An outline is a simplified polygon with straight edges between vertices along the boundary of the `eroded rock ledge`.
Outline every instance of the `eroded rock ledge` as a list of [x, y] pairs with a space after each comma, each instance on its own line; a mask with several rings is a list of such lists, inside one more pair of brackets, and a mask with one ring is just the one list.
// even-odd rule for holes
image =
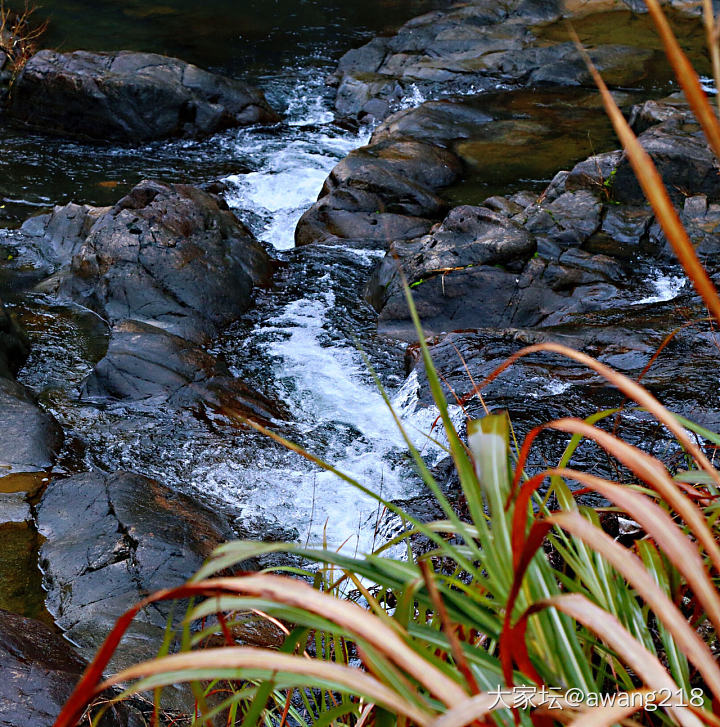
[[[40, 554], [48, 593], [46, 605], [58, 624], [86, 657], [91, 657], [124, 611], [155, 590], [181, 585], [196, 572], [215, 547], [234, 536], [223, 518], [202, 505], [146, 477], [126, 472], [108, 474], [93, 472], [51, 482], [37, 509], [38, 529], [46, 540]], [[113, 660], [110, 669], [118, 669], [156, 654], [171, 607], [162, 605], [146, 609], [135, 619]]]

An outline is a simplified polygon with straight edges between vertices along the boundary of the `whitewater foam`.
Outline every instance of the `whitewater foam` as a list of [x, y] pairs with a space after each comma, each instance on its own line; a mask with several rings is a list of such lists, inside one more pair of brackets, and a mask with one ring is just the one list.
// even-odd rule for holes
[[685, 277], [678, 275], [669, 274], [656, 271], [657, 277], [649, 282], [656, 291], [655, 295], [648, 296], [638, 301], [634, 301], [633, 305], [646, 304], [660, 302], [666, 302], [672, 300], [678, 296], [684, 288], [687, 281]]

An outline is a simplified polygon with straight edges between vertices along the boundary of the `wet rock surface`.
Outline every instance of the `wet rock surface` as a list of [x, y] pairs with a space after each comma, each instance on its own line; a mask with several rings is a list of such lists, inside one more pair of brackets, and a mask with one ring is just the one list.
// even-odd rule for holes
[[40, 410], [28, 390], [15, 380], [15, 376], [26, 361], [30, 348], [26, 336], [0, 300], [0, 429], [2, 433], [0, 440], [0, 476], [21, 472], [37, 472], [51, 467], [62, 442], [62, 433], [52, 416]]
[[0, 377], [0, 421], [2, 428], [2, 438], [0, 438], [0, 475], [18, 472], [33, 472], [45, 470], [51, 467], [62, 443], [62, 433], [52, 416], [40, 410], [32, 397], [25, 387], [13, 380]]
[[118, 401], [141, 404], [148, 409], [164, 404], [179, 408], [192, 406], [201, 401], [217, 409], [225, 407], [267, 421], [281, 418], [286, 414], [280, 403], [272, 402], [234, 378], [220, 361], [193, 343], [148, 324], [127, 319], [113, 328], [107, 352], [81, 386], [81, 397], [87, 401], [101, 403]]
[[30, 349], [29, 341], [20, 327], [0, 299], [0, 377], [9, 378], [14, 377], [27, 359]]
[[[410, 284], [427, 336], [464, 328], [544, 327], [572, 322], [577, 315], [611, 306], [630, 305], [643, 298], [637, 291], [649, 290], [647, 280], [659, 266], [672, 264], [673, 254], [651, 212], [634, 191], [637, 185], [622, 152], [607, 152], [579, 163], [570, 172], [560, 172], [541, 195], [523, 194], [488, 199], [484, 205], [455, 207], [429, 234], [411, 240], [394, 242], [368, 283], [367, 298], [379, 313], [379, 332], [412, 341], [416, 335], [403, 297], [402, 278]], [[675, 183], [681, 158], [689, 160], [696, 173], [684, 176], [682, 217], [711, 270], [715, 270], [716, 230], [719, 215], [716, 165], [696, 125], [673, 100], [665, 104], [654, 102], [654, 114], [662, 109], [663, 122], [647, 128], [639, 138], [657, 164], [669, 189]]]
[[[397, 112], [376, 129], [368, 145], [355, 151], [335, 167], [325, 183], [316, 204], [303, 215], [296, 229], [296, 244], [346, 244], [383, 249], [392, 241], [412, 239], [430, 231], [431, 227], [442, 220], [457, 201], [477, 197], [479, 202], [490, 196], [495, 188], [505, 190], [523, 176], [540, 179], [552, 176], [564, 159], [571, 165], [595, 148], [588, 140], [588, 133], [600, 145], [613, 143], [611, 126], [599, 108], [597, 94], [582, 90], [556, 88], [539, 92], [515, 92], [493, 93], [473, 98], [462, 97], [426, 102], [414, 108]], [[617, 94], [618, 101], [625, 106], [635, 97], [631, 94]]]
[[68, 137], [134, 143], [176, 136], [195, 137], [206, 136], [223, 129], [254, 124], [272, 124], [280, 120], [278, 114], [270, 108], [262, 92], [241, 81], [210, 73], [178, 59], [155, 54], [127, 52], [111, 53], [92, 53], [84, 51], [66, 53], [44, 50], [34, 55], [26, 64], [13, 86], [8, 112], [11, 119], [32, 129]]
[[[76, 237], [70, 267], [57, 276], [56, 293], [94, 309], [111, 324], [131, 318], [155, 324], [171, 333], [199, 342], [207, 340], [249, 307], [253, 286], [267, 281], [270, 271], [267, 254], [250, 233], [218, 199], [193, 187], [145, 181], [138, 185], [108, 212], [99, 216], [86, 238]], [[46, 290], [53, 289], [54, 280], [44, 286]]]
[[[688, 291], [672, 301], [627, 306], [622, 305], [576, 316], [570, 325], [552, 326], [540, 329], [499, 328], [451, 332], [431, 340], [431, 354], [450, 402], [455, 404], [458, 396], [470, 417], [482, 416], [485, 408], [508, 411], [519, 440], [535, 427], [565, 416], [583, 418], [604, 410], [611, 411], [605, 419], [627, 441], [657, 456], [672, 466], [682, 466], [682, 453], [664, 428], [626, 399], [615, 387], [583, 365], [556, 353], [540, 352], [523, 357], [488, 385], [483, 381], [512, 355], [526, 346], [544, 343], [558, 343], [586, 353], [633, 379], [638, 379], [671, 410], [716, 432], [720, 424], [719, 403], [713, 383], [719, 337], [702, 322], [702, 308]], [[613, 464], [598, 448], [583, 446], [572, 461], [584, 469], [613, 479], [619, 476]], [[543, 434], [542, 445], [535, 450], [532, 466], [542, 467], [561, 458], [568, 437]], [[419, 399], [425, 406], [432, 404], [424, 367], [415, 344], [408, 349], [407, 363], [412, 376], [417, 377]], [[656, 360], [652, 359], [669, 336], [679, 327], [679, 320], [697, 323], [682, 328], [671, 338]], [[482, 403], [476, 394], [467, 370], [481, 389]], [[616, 417], [611, 410], [624, 407], [624, 412]]]
[[[26, 727], [52, 724], [74, 688], [87, 663], [76, 654], [68, 642], [45, 624], [0, 610], [0, 724], [4, 727]], [[111, 709], [100, 723], [101, 727], [139, 727], [143, 722], [126, 706]]]
[[[107, 635], [118, 617], [139, 600], [158, 589], [179, 586], [196, 572], [215, 547], [232, 537], [232, 532], [222, 516], [152, 480], [132, 473], [119, 472], [114, 474], [88, 473], [52, 481], [37, 508], [38, 528], [45, 541], [41, 549], [48, 608], [58, 624], [78, 647], [82, 655], [91, 657]], [[134, 621], [113, 659], [109, 668], [118, 669], [155, 655], [162, 640], [170, 609], [170, 605], [157, 605], [144, 610]]]
[[95, 311], [111, 330], [108, 351], [80, 389], [80, 397], [100, 405], [120, 401], [155, 406], [165, 401], [173, 406], [190, 406], [201, 400], [215, 407], [227, 406], [267, 420], [280, 415], [281, 408], [232, 378], [222, 364], [203, 348], [251, 306], [255, 287], [268, 284], [273, 269], [267, 252], [222, 200], [195, 187], [143, 181], [110, 209], [72, 203], [26, 221], [12, 236], [14, 256], [24, 268], [23, 272], [6, 268], [19, 285], [34, 285], [37, 290]]
[[296, 244], [301, 245], [313, 242], [329, 242], [348, 239], [362, 239], [381, 247], [387, 238], [400, 239], [416, 236], [429, 229], [432, 220], [448, 207], [436, 193], [439, 188], [447, 186], [458, 179], [462, 168], [458, 159], [450, 151], [414, 140], [393, 139], [387, 142], [383, 141], [353, 152], [335, 167], [322, 189], [318, 203], [301, 218], [295, 232]]
[[[591, 85], [591, 78], [568, 35], [562, 19], [571, 18], [576, 23], [596, 65], [611, 86], [626, 87], [648, 84], [660, 73], [669, 78], [664, 60], [645, 23], [635, 13], [646, 11], [642, 3], [614, 1], [606, 2], [518, 2], [502, 5], [489, 0], [456, 5], [412, 19], [389, 38], [375, 38], [362, 47], [349, 51], [340, 61], [332, 80], [337, 87], [336, 109], [340, 114], [383, 119], [406, 98], [415, 95], [427, 97], [456, 93], [485, 92], [501, 85], [505, 87], [540, 87], [546, 84], [572, 86]], [[696, 12], [675, 2], [673, 8], [683, 13]], [[614, 33], [607, 33], [608, 24], [614, 24]]]

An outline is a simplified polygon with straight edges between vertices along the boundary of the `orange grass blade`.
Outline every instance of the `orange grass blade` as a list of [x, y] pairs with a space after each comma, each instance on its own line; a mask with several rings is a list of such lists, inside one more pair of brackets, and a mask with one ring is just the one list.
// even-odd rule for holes
[[586, 473], [570, 469], [558, 469], [547, 471], [549, 476], [557, 475], [575, 480], [598, 492], [618, 506], [638, 522], [662, 549], [695, 593], [719, 633], [720, 629], [715, 622], [720, 614], [720, 593], [716, 588], [693, 541], [685, 535], [672, 518], [658, 505], [651, 499], [628, 487], [613, 483]]
[[221, 595], [218, 590], [207, 586], [203, 584], [189, 584], [177, 588], [160, 591], [139, 602], [119, 618], [93, 659], [86, 668], [81, 678], [53, 724], [53, 727], [76, 727], [84, 711], [96, 695], [96, 686], [102, 678], [104, 670], [115, 652], [123, 636], [138, 613], [146, 606], [159, 601], [204, 596], [211, 597]]
[[663, 465], [659, 461], [635, 447], [608, 433], [581, 420], [567, 418], [554, 421], [549, 426], [554, 429], [574, 434], [579, 434], [594, 441], [615, 457], [623, 464], [663, 497], [666, 502], [682, 517], [690, 530], [704, 548], [717, 569], [720, 570], [720, 548], [701, 510], [679, 490]]
[[498, 704], [498, 698], [496, 694], [488, 693], [482, 693], [466, 700], [461, 704], [449, 710], [444, 714], [436, 719], [431, 723], [431, 727], [463, 727], [490, 714], [494, 709], [505, 708], [503, 703]]
[[548, 517], [547, 521], [562, 528], [583, 542], [608, 561], [634, 588], [672, 635], [675, 641], [683, 652], [699, 670], [716, 696], [720, 690], [720, 669], [716, 663], [713, 654], [694, 629], [689, 626], [687, 620], [659, 586], [635, 554], [615, 541], [599, 528], [594, 526], [585, 518], [577, 512], [564, 512]]
[[466, 659], [454, 625], [448, 615], [447, 610], [434, 580], [435, 574], [428, 560], [422, 560], [420, 564], [426, 586], [432, 602], [440, 618], [442, 628], [450, 645], [453, 658], [457, 666], [467, 683], [473, 695], [478, 695], [481, 691]]
[[[692, 588], [714, 625], [720, 616], [720, 597], [694, 543], [684, 534], [669, 515], [651, 499], [634, 490], [585, 473], [569, 469], [552, 469], [531, 478], [521, 488], [516, 499], [512, 530], [513, 553], [516, 576], [509, 600], [508, 611], [511, 611], [519, 587], [518, 578], [522, 578], [530, 558], [538, 548], [548, 523], [566, 515], [550, 517], [537, 523], [529, 536], [525, 534], [527, 515], [530, 498], [546, 477], [559, 476], [574, 480], [600, 493], [633, 517], [658, 544]], [[655, 609], [660, 619], [672, 618], [674, 626], [683, 632], [678, 639], [685, 654], [696, 664], [717, 697], [720, 686], [720, 674], [713, 656], [694, 630], [688, 627], [685, 617], [677, 612], [673, 604], [663, 606]], [[582, 533], [573, 533], [582, 540], [584, 533], [593, 534], [586, 521], [582, 519]], [[655, 592], [653, 580], [650, 588]], [[507, 630], [505, 638], [511, 638]], [[674, 631], [667, 623], [669, 631]]]
[[[621, 721], [639, 710], [639, 708], [625, 707], [620, 703], [600, 709], [588, 709], [579, 716], [566, 723], [571, 727], [611, 727], [617, 723], [627, 724]], [[716, 727], [720, 726], [720, 719], [706, 711], [690, 706], [690, 710], [695, 713], [702, 723]], [[678, 704], [677, 696], [669, 696], [664, 693], [656, 696], [662, 701], [671, 704]], [[628, 694], [628, 698], [636, 695], [640, 698], [652, 695], [654, 690], [638, 690]], [[628, 724], [637, 725], [636, 721]]]
[[[666, 17], [657, 0], [644, 0], [663, 43], [666, 55], [671, 65], [696, 118], [702, 127], [706, 137], [716, 157], [720, 160], [720, 124], [705, 93], [702, 89], [698, 75], [689, 59], [680, 46]], [[717, 69], [717, 38], [713, 44], [710, 40], [715, 24], [711, 5], [709, 18], [707, 12], [708, 1], [705, 10], [705, 20], [708, 33], [709, 50], [713, 61], [713, 71]]]
[[460, 703], [469, 696], [459, 685], [412, 650], [396, 631], [355, 604], [338, 599], [316, 590], [306, 583], [287, 577], [264, 575], [247, 575], [237, 577], [217, 578], [158, 592], [145, 599], [129, 610], [118, 620], [55, 721], [54, 727], [74, 727], [86, 707], [95, 695], [95, 689], [126, 630], [141, 609], [155, 602], [195, 596], [252, 595], [308, 610], [330, 620], [371, 644], [425, 687], [449, 708]]
[[97, 694], [118, 684], [141, 678], [145, 678], [175, 672], [172, 682], [176, 684], [178, 672], [206, 669], [250, 669], [289, 673], [327, 680], [345, 687], [353, 692], [359, 692], [394, 712], [405, 715], [423, 727], [431, 723], [432, 715], [407, 702], [391, 689], [361, 670], [340, 664], [285, 654], [267, 649], [233, 646], [177, 654], [135, 665], [118, 673], [97, 688]]
[[[577, 621], [593, 632], [615, 651], [622, 660], [633, 669], [650, 690], [669, 690], [673, 694], [677, 693], [678, 687], [655, 655], [650, 652], [625, 629], [615, 616], [608, 613], [581, 594], [567, 594], [539, 601], [532, 605], [523, 616], [521, 621], [525, 622], [530, 616], [546, 608], [555, 608]], [[669, 708], [673, 715], [684, 727], [699, 727], [703, 723], [687, 708], [678, 706]]]
[[412, 676], [447, 706], [453, 706], [467, 698], [467, 694], [459, 684], [434, 667], [421, 657], [398, 635], [397, 631], [352, 602], [338, 599], [317, 590], [302, 581], [286, 577], [269, 575], [249, 575], [237, 578], [216, 578], [205, 582], [227, 591], [260, 597], [313, 612], [337, 624], [372, 645]]
[[[596, 68], [582, 47], [578, 37], [573, 30], [572, 35], [600, 91], [606, 111], [625, 150], [640, 185], [677, 257], [714, 318], [720, 323], [720, 299], [713, 284], [701, 263], [673, 205], [661, 178], [650, 156], [641, 145], [622, 114]], [[650, 9], [655, 0], [646, 0]]]

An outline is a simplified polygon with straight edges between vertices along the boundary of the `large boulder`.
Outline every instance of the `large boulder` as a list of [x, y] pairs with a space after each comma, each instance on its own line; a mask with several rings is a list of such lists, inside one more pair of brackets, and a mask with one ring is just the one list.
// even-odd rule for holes
[[461, 206], [452, 210], [443, 222], [428, 235], [405, 243], [395, 243], [376, 270], [369, 285], [368, 298], [379, 312], [385, 309], [391, 301], [399, 303], [404, 299], [403, 286], [405, 282], [417, 291], [420, 300], [429, 280], [440, 278], [440, 286], [445, 285], [445, 278], [455, 272], [472, 271], [483, 266], [516, 266], [516, 273], [536, 251], [536, 241], [523, 227], [491, 209], [481, 207]]
[[458, 180], [463, 166], [453, 153], [434, 144], [427, 144], [413, 139], [391, 138], [354, 151], [334, 168], [325, 183], [316, 204], [303, 215], [296, 228], [295, 239], [297, 245], [344, 240], [364, 240], [368, 246], [384, 248], [389, 240], [408, 239], [428, 231], [434, 220], [438, 219], [447, 208], [447, 203], [438, 196], [436, 191]]
[[[0, 726], [5, 727], [38, 727], [52, 724], [79, 680], [87, 663], [75, 653], [70, 644], [55, 631], [43, 623], [0, 610]], [[109, 709], [99, 727], [139, 727], [143, 722], [125, 705]]]
[[[111, 209], [98, 217], [86, 237], [65, 235], [70, 243], [63, 256], [72, 251], [71, 268], [59, 274], [44, 287], [92, 308], [112, 324], [130, 318], [156, 325], [171, 333], [196, 342], [207, 341], [246, 310], [251, 303], [253, 287], [267, 282], [270, 274], [269, 259], [264, 249], [218, 198], [191, 186], [143, 181]], [[89, 213], [78, 212], [83, 224]]]
[[215, 408], [227, 407], [264, 420], [281, 416], [281, 407], [253, 392], [241, 382], [232, 378], [223, 363], [204, 351], [204, 347], [251, 306], [254, 288], [269, 283], [273, 266], [265, 249], [233, 214], [221, 198], [195, 187], [142, 181], [114, 206], [101, 208], [72, 203], [54, 208], [51, 212], [29, 218], [12, 236], [18, 266], [9, 271], [14, 280], [19, 276], [35, 289], [79, 304], [96, 312], [109, 328], [109, 349], [80, 388], [81, 398], [99, 406], [121, 401], [145, 408], [165, 403], [175, 407], [189, 406], [202, 401]]
[[618, 287], [625, 279], [624, 267], [611, 257], [580, 249], [584, 219], [585, 199], [577, 200], [578, 210], [568, 207], [566, 222], [573, 243], [538, 254], [538, 240], [523, 220], [527, 212], [508, 217], [517, 206], [513, 201], [494, 198], [493, 205], [506, 208], [503, 212], [484, 207], [462, 206], [453, 209], [444, 221], [428, 235], [410, 241], [394, 243], [369, 280], [366, 297], [379, 314], [378, 329], [383, 334], [409, 341], [417, 339], [405, 298], [403, 283], [409, 284], [426, 335], [436, 335], [457, 329], [524, 327], [559, 322], [576, 313], [605, 305], [622, 294]]
[[17, 323], [0, 300], [0, 477], [11, 474], [39, 472], [51, 467], [62, 443], [62, 432], [53, 417], [39, 409], [29, 391], [13, 377], [26, 361], [30, 348], [29, 343]]
[[[158, 589], [180, 586], [196, 572], [213, 549], [233, 535], [224, 519], [195, 501], [143, 476], [124, 472], [109, 474], [93, 472], [51, 482], [37, 509], [38, 530], [44, 539], [40, 554], [45, 580], [48, 610], [85, 657], [91, 657], [121, 615], [139, 600]], [[111, 661], [110, 668], [114, 670], [155, 655], [162, 642], [170, 607], [167, 603], [144, 610], [134, 621]]]
[[12, 119], [30, 128], [63, 136], [109, 141], [138, 142], [177, 136], [203, 137], [225, 128], [278, 122], [280, 116], [269, 107], [262, 92], [241, 81], [210, 73], [178, 59], [154, 54], [122, 51], [114, 53], [92, 53], [81, 50], [66, 54], [44, 49], [34, 55], [26, 64], [13, 86], [8, 113]]

